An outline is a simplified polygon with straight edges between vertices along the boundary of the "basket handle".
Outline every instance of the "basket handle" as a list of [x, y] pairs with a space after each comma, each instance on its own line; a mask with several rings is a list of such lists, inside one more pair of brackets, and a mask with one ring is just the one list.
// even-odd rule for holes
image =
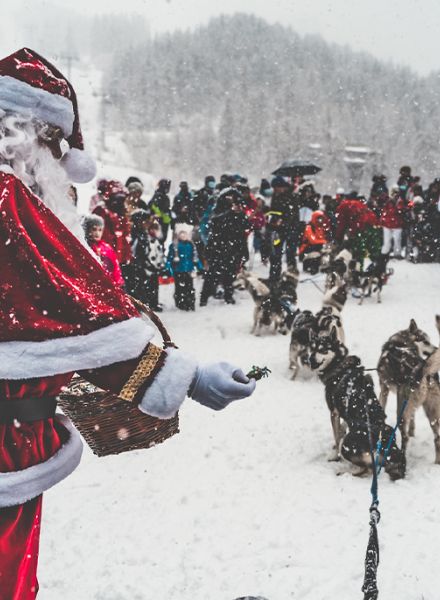
[[140, 312], [146, 314], [149, 318], [154, 324], [159, 331], [162, 337], [163, 341], [163, 345], [164, 349], [171, 347], [178, 348], [171, 339], [168, 332], [166, 328], [158, 316], [144, 303], [139, 300], [128, 294], [127, 295], [135, 306], [138, 308]]

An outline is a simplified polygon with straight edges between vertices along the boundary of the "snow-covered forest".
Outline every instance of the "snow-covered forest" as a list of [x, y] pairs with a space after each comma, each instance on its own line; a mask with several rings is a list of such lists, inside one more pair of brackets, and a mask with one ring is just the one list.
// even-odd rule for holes
[[381, 62], [365, 53], [356, 53], [343, 45], [329, 44], [318, 36], [304, 36], [288, 27], [268, 24], [260, 18], [242, 14], [215, 18], [207, 25], [188, 31], [151, 36], [147, 19], [134, 15], [88, 16], [58, 8], [44, 25], [21, 19], [23, 29], [28, 32], [29, 45], [71, 65], [79, 58], [90, 57], [84, 64], [103, 70], [103, 90], [97, 89], [101, 103], [100, 118], [106, 131], [121, 132], [137, 168], [162, 176], [200, 181], [206, 173], [232, 170], [242, 172], [253, 178], [264, 176], [286, 157], [299, 155], [318, 161], [323, 170], [320, 183], [333, 189], [339, 185], [346, 187], [347, 175], [344, 160], [346, 145], [360, 145], [370, 148], [362, 187], [368, 187], [372, 172], [384, 172], [390, 176], [403, 164], [409, 164], [426, 182], [438, 174], [438, 150], [440, 72], [422, 78], [407, 68]]

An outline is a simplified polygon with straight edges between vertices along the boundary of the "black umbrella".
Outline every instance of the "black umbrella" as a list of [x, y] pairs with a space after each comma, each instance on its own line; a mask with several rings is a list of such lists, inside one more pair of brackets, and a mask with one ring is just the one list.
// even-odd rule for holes
[[321, 168], [309, 162], [298, 159], [293, 160], [288, 160], [283, 162], [281, 166], [276, 169], [272, 174], [278, 176], [284, 176], [293, 177], [300, 176], [313, 175], [321, 171]]

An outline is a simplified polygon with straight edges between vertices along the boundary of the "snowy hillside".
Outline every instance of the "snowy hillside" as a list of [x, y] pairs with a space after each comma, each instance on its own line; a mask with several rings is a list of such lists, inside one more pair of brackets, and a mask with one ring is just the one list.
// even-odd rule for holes
[[[258, 383], [256, 395], [216, 414], [187, 399], [181, 412], [181, 433], [159, 447], [115, 457], [97, 459], [87, 449], [81, 465], [70, 478], [45, 495], [40, 563], [41, 600], [231, 600], [247, 594], [262, 595], [271, 600], [355, 600], [362, 597], [363, 564], [368, 534], [369, 478], [354, 478], [345, 465], [326, 462], [332, 443], [331, 427], [322, 384], [313, 379], [290, 382], [287, 364], [289, 339], [281, 336], [251, 337], [252, 302], [245, 291], [238, 294], [236, 306], [225, 306], [216, 300], [194, 314], [180, 313], [174, 308], [170, 286], [160, 289], [166, 308], [162, 318], [180, 347], [204, 360], [222, 358], [240, 363], [246, 369], [255, 364], [272, 368], [271, 379]], [[433, 438], [425, 416], [417, 413], [416, 438], [410, 442], [407, 479], [392, 483], [384, 473], [380, 485], [382, 520], [379, 526], [381, 549], [379, 584], [382, 600], [439, 600], [440, 590], [437, 562], [440, 551], [440, 467], [434, 464]], [[343, 312], [349, 347], [369, 368], [376, 365], [382, 343], [395, 331], [407, 327], [412, 316], [437, 344], [434, 316], [438, 311], [440, 265], [393, 264], [396, 272], [384, 292], [381, 306], [369, 300], [361, 307], [351, 298]], [[308, 283], [299, 286], [299, 301], [302, 308], [319, 308], [320, 292]], [[389, 406], [389, 423], [395, 423], [394, 399]]]
[[79, 199], [78, 204], [78, 209], [81, 214], [87, 213], [90, 199], [96, 192], [96, 183], [100, 178], [115, 179], [125, 182], [130, 175], [140, 177], [144, 184], [145, 198], [150, 198], [154, 191], [157, 180], [154, 176], [141, 170], [130, 167], [133, 163], [133, 157], [122, 138], [121, 133], [112, 129], [111, 122], [103, 121], [102, 113], [103, 109], [102, 73], [100, 69], [91, 67], [85, 60], [74, 64], [72, 71], [72, 81], [77, 92], [81, 117], [81, 124], [87, 150], [96, 161], [97, 169], [97, 177], [88, 184], [77, 185]]

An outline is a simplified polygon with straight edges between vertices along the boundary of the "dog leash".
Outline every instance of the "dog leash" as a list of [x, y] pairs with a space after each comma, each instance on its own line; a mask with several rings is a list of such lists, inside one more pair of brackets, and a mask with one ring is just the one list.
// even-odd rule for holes
[[[372, 464], [372, 482], [370, 490], [372, 500], [369, 511], [371, 516], [369, 522], [370, 528], [369, 537], [366, 551], [364, 580], [362, 588], [364, 595], [364, 600], [377, 600], [379, 592], [377, 584], [377, 571], [380, 558], [377, 526], [381, 517], [378, 507], [379, 503], [378, 490], [378, 478], [384, 466], [392, 445], [409, 400], [409, 393], [405, 399], [399, 412], [396, 424], [392, 430], [381, 461], [379, 462], [382, 445], [382, 440], [378, 439], [376, 446], [376, 456], [375, 456], [367, 398], [365, 402], [366, 418], [370, 453]], [[364, 369], [367, 370], [377, 370], [375, 369]]]
[[306, 278], [298, 281], [300, 282], [298, 283], [304, 283], [309, 282], [313, 284], [323, 295], [325, 292], [316, 282], [313, 278]]
[[374, 453], [373, 442], [368, 404], [368, 401], [365, 397], [365, 406], [368, 436], [373, 476], [370, 490], [372, 498], [372, 502], [369, 509], [370, 515], [369, 525], [370, 529], [365, 559], [365, 570], [362, 591], [364, 594], [364, 600], [377, 600], [379, 591], [377, 585], [377, 571], [380, 559], [379, 546], [377, 527], [381, 516], [378, 507], [379, 503], [378, 494], [378, 473]]

